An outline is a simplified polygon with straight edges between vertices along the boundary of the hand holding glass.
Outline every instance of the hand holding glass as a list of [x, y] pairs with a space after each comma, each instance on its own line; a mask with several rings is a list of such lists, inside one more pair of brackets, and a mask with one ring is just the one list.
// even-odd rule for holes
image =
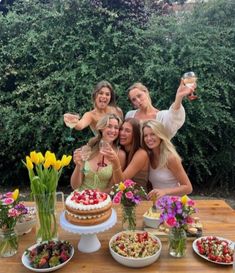
[[199, 97], [195, 95], [193, 91], [193, 87], [195, 86], [197, 79], [197, 78], [194, 72], [190, 71], [192, 72], [188, 72], [184, 73], [182, 77], [184, 85], [190, 88], [191, 90], [192, 88], [192, 92], [188, 95], [188, 99], [191, 101], [196, 99]]
[[[105, 152], [105, 150], [110, 148], [110, 145], [107, 141], [101, 140], [99, 144], [100, 153], [103, 154], [101, 153]], [[102, 157], [102, 161], [97, 163], [97, 165], [100, 167], [104, 167], [108, 165], [104, 162], [104, 154]]]
[[75, 140], [76, 139], [72, 137], [72, 131], [74, 127], [75, 127], [78, 122], [80, 117], [78, 113], [73, 112], [69, 112], [65, 114], [64, 115], [64, 121], [66, 125], [66, 126], [70, 128], [70, 133], [66, 140], [71, 142]]

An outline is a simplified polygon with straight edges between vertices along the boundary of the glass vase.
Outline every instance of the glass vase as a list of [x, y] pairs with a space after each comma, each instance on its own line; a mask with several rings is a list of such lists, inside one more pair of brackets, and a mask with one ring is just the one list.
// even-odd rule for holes
[[38, 194], [34, 194], [34, 198], [36, 206], [36, 214], [37, 218], [36, 229], [36, 239], [37, 243], [39, 243], [43, 241], [53, 240], [57, 240], [58, 238], [58, 232], [56, 214], [56, 192], [51, 192], [53, 193]]
[[135, 230], [136, 228], [136, 207], [134, 206], [122, 206], [122, 226], [123, 230]]
[[174, 257], [180, 258], [184, 256], [185, 256], [186, 252], [187, 242], [187, 236], [185, 230], [182, 228], [171, 228], [169, 234], [169, 254]]
[[18, 236], [15, 231], [14, 228], [4, 230], [0, 229], [0, 257], [10, 257], [17, 253], [18, 247]]

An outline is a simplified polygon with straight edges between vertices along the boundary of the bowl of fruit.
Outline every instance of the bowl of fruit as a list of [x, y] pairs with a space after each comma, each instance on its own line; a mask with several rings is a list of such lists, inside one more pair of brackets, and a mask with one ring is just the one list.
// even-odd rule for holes
[[22, 262], [24, 266], [32, 271], [37, 272], [50, 272], [58, 269], [62, 267], [68, 263], [74, 254], [74, 249], [72, 245], [67, 241], [58, 240], [56, 241], [45, 241], [34, 245], [25, 250], [22, 256]]
[[128, 267], [138, 268], [147, 266], [155, 262], [159, 257], [161, 252], [162, 246], [160, 239], [156, 236], [150, 234], [150, 233], [143, 231], [126, 231], [115, 234], [110, 240], [109, 245], [110, 252], [113, 258], [119, 263]]

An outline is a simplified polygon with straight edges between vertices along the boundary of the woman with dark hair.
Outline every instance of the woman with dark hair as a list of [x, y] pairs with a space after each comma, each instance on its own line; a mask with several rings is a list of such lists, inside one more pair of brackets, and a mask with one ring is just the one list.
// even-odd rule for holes
[[126, 153], [126, 166], [123, 172], [119, 160], [114, 151], [109, 151], [105, 154], [108, 159], [112, 161], [115, 171], [114, 175], [116, 181], [122, 181], [126, 179], [131, 179], [143, 187], [148, 192], [148, 174], [149, 160], [148, 155], [146, 151], [140, 147], [140, 126], [139, 121], [133, 118], [129, 118], [124, 121], [120, 129], [119, 136], [119, 142], [121, 146]]
[[113, 114], [108, 114], [101, 118], [98, 122], [96, 127], [97, 135], [90, 140], [87, 145], [91, 148], [91, 153], [89, 158], [85, 161], [82, 160], [82, 149], [76, 149], [73, 155], [73, 159], [76, 166], [71, 177], [71, 185], [73, 189], [79, 188], [79, 190], [88, 189], [97, 189], [108, 193], [110, 190], [113, 184], [120, 181], [116, 181], [113, 174], [114, 170], [112, 163], [105, 156], [105, 161], [104, 163], [103, 153], [102, 155], [99, 149], [99, 145], [101, 141], [105, 141], [110, 149], [114, 152], [118, 159], [120, 163], [120, 168], [124, 168], [126, 155], [124, 151], [118, 148], [118, 139], [119, 131], [122, 121], [117, 115]]
[[166, 129], [167, 134], [171, 138], [176, 134], [179, 128], [181, 128], [184, 123], [185, 119], [185, 111], [182, 105], [182, 101], [184, 97], [192, 93], [192, 92], [196, 87], [196, 83], [193, 87], [188, 87], [184, 85], [183, 81], [181, 81], [180, 85], [177, 90], [174, 102], [168, 110], [164, 110], [160, 111], [152, 105], [152, 103], [148, 89], [142, 83], [138, 82], [132, 85], [128, 90], [128, 96], [131, 102], [136, 110], [132, 110], [126, 113], [125, 118], [135, 118], [141, 121], [150, 120], [156, 120], [162, 123]]
[[[107, 81], [101, 81], [95, 86], [93, 91], [92, 94], [92, 98], [94, 109], [85, 113], [82, 117], [77, 123], [75, 127], [75, 129], [80, 130], [82, 130], [87, 127], [90, 126], [90, 127], [94, 134], [96, 134], [96, 125], [99, 120], [104, 116], [109, 113], [112, 113], [117, 115], [122, 118], [123, 118], [123, 114], [121, 109], [120, 108], [116, 106], [115, 97], [115, 93], [114, 93], [112, 85]], [[74, 119], [74, 115], [67, 113], [65, 114], [64, 115], [64, 121], [67, 122]]]

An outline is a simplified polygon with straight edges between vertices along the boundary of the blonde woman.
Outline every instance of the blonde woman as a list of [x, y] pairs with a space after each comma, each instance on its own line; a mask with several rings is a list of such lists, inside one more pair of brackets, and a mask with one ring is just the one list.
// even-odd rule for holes
[[[120, 108], [116, 106], [115, 97], [115, 93], [114, 93], [112, 85], [107, 81], [100, 81], [94, 88], [92, 95], [92, 99], [94, 107], [95, 108], [90, 111], [86, 112], [82, 117], [77, 123], [75, 127], [75, 129], [79, 130], [83, 130], [85, 128], [89, 126], [95, 136], [96, 134], [96, 126], [98, 121], [107, 114], [109, 113], [113, 113], [120, 117], [121, 118], [123, 118], [123, 114], [121, 109]], [[65, 122], [69, 122], [69, 120], [74, 119], [74, 115], [67, 113], [65, 114], [64, 115], [64, 120]]]
[[122, 121], [117, 115], [113, 114], [108, 114], [98, 121], [96, 128], [97, 136], [91, 139], [88, 144], [91, 148], [91, 154], [89, 159], [84, 162], [82, 159], [82, 153], [81, 149], [77, 149], [74, 151], [73, 160], [76, 165], [72, 175], [70, 183], [73, 189], [77, 188], [81, 190], [86, 189], [96, 189], [101, 191], [109, 193], [113, 184], [121, 181], [115, 181], [114, 175], [113, 175], [115, 171], [112, 164], [108, 159], [103, 157], [104, 155], [100, 152], [99, 145], [100, 141], [104, 141], [109, 144], [107, 149], [111, 149], [115, 151], [120, 162], [121, 168], [124, 168], [125, 164], [125, 158], [126, 156], [124, 151], [118, 148], [117, 144], [118, 140], [119, 131]]
[[131, 102], [136, 110], [132, 110], [126, 113], [125, 119], [130, 118], [135, 118], [141, 121], [150, 120], [156, 120], [160, 122], [165, 126], [167, 135], [171, 138], [177, 133], [178, 129], [180, 129], [184, 123], [185, 119], [185, 111], [182, 105], [182, 101], [184, 97], [190, 94], [196, 87], [195, 84], [191, 89], [183, 84], [182, 80], [176, 94], [174, 102], [168, 110], [163, 110], [161, 111], [154, 107], [152, 104], [149, 92], [146, 86], [139, 82], [132, 85], [128, 90], [128, 96]]
[[164, 127], [161, 123], [157, 121], [152, 120], [143, 122], [142, 127], [142, 139], [143, 147], [148, 151], [149, 155], [150, 162], [149, 175], [149, 180], [153, 186], [153, 190], [148, 194], [148, 198], [152, 198], [154, 194], [158, 198], [159, 198], [165, 195], [179, 195], [190, 194], [192, 191], [192, 186], [190, 181], [181, 163], [181, 159], [167, 135], [166, 131]]

